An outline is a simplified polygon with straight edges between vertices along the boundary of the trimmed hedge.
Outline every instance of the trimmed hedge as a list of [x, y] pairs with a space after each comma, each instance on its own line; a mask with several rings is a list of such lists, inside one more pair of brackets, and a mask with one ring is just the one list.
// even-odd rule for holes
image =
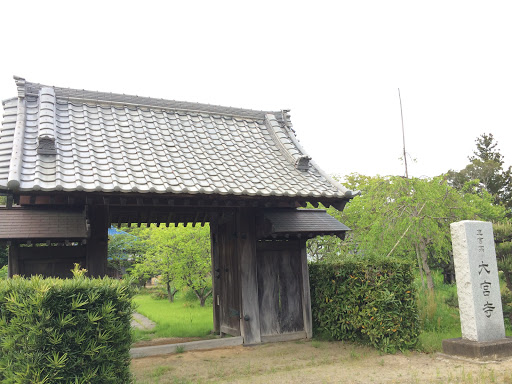
[[335, 340], [349, 340], [369, 345], [386, 352], [410, 349], [417, 344], [419, 332], [419, 320], [413, 285], [412, 265], [403, 261], [391, 259], [371, 260], [348, 260], [338, 264], [309, 264], [313, 323], [317, 332], [326, 333]]
[[91, 279], [84, 276], [84, 271], [75, 269], [73, 279], [44, 278], [37, 276], [27, 279], [18, 277], [0, 282], [0, 383], [128, 383], [132, 381], [130, 370], [130, 357], [129, 352], [132, 340], [130, 322], [133, 309], [131, 299], [134, 293], [129, 283], [108, 278]]

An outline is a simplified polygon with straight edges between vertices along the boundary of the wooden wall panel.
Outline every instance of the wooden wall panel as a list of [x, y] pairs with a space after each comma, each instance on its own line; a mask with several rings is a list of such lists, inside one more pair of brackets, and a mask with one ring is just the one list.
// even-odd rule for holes
[[260, 313], [261, 337], [289, 333], [296, 333], [304, 330], [304, 325], [302, 281], [302, 270], [300, 247], [299, 241], [280, 241], [270, 242], [259, 242], [257, 247], [258, 269], [258, 286]]
[[286, 333], [304, 330], [303, 314], [302, 307], [301, 279], [300, 266], [300, 254], [297, 248], [293, 248], [282, 252], [279, 261], [279, 275], [281, 307], [280, 318], [281, 333]]
[[215, 280], [218, 282], [219, 308], [219, 319], [220, 331], [235, 336], [240, 336], [240, 314], [241, 310], [240, 299], [240, 281], [238, 256], [236, 252], [236, 224], [234, 218], [218, 225], [217, 240], [218, 244], [219, 272], [218, 271], [219, 278]]
[[254, 344], [261, 343], [260, 322], [260, 312], [258, 296], [257, 254], [256, 253], [256, 210], [251, 208], [240, 208], [237, 217], [237, 235], [238, 239], [237, 246], [237, 251], [240, 261], [240, 268], [242, 308], [242, 335], [244, 338], [244, 344]]
[[18, 274], [26, 276], [37, 275], [42, 275], [46, 277], [56, 277], [67, 278], [72, 277], [71, 269], [73, 269], [75, 263], [79, 263], [81, 267], [85, 267], [85, 247], [81, 245], [79, 246], [69, 246], [65, 247], [61, 246], [25, 247], [17, 247], [18, 262]]
[[279, 305], [279, 256], [277, 251], [268, 251], [263, 253], [258, 254], [258, 289], [260, 312], [260, 323], [261, 335], [272, 335], [280, 333], [279, 314], [280, 310]]

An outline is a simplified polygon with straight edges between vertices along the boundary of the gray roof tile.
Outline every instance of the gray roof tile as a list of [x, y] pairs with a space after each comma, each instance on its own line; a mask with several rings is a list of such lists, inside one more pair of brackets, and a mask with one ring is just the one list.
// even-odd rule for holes
[[[120, 95], [43, 86], [26, 82], [23, 90], [17, 89], [25, 97], [19, 99], [25, 108], [25, 124], [18, 124], [23, 131], [21, 163], [11, 152], [19, 137], [14, 138], [17, 121], [18, 98], [4, 101], [4, 116], [0, 137], [0, 189], [8, 189], [8, 183], [21, 191], [38, 190], [64, 190], [177, 193], [230, 194], [239, 195], [326, 197], [349, 199], [353, 194], [327, 176], [314, 164], [306, 171], [296, 170], [295, 161], [305, 154], [297, 141], [289, 123], [281, 121], [282, 112], [266, 112]], [[37, 153], [38, 139], [42, 136], [54, 137], [56, 155], [42, 155]]]

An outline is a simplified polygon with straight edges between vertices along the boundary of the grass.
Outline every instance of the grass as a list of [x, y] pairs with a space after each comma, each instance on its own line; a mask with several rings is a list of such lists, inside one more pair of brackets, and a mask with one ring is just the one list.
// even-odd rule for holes
[[[417, 299], [421, 328], [419, 339], [418, 351], [429, 353], [438, 352], [442, 351], [442, 340], [461, 337], [461, 328], [457, 297], [457, 289], [455, 284], [451, 285], [444, 284], [442, 274], [438, 271], [434, 271], [433, 275], [434, 281], [434, 293], [429, 292], [427, 289], [422, 288], [420, 279], [418, 276], [415, 282], [417, 293]], [[512, 329], [508, 320], [506, 323], [506, 332], [507, 336], [512, 336]], [[502, 297], [504, 293], [503, 290], [507, 289], [502, 285]]]
[[184, 294], [176, 296], [174, 303], [170, 303], [167, 299], [159, 299], [152, 297], [149, 290], [142, 290], [140, 294], [136, 295], [133, 300], [136, 305], [136, 311], [145, 316], [156, 323], [156, 327], [150, 331], [134, 330], [134, 336], [135, 340], [146, 340], [155, 338], [172, 337], [205, 337], [211, 334], [213, 327], [213, 317], [212, 306], [207, 303], [204, 308], [200, 306], [198, 301], [192, 301]]

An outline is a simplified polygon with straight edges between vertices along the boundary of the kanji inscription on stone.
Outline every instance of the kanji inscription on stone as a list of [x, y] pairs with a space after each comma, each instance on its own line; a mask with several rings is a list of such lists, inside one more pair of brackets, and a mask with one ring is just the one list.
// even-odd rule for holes
[[495, 249], [492, 227], [492, 223], [477, 221], [462, 221], [451, 224], [451, 231], [454, 261], [462, 331], [462, 338], [480, 342], [497, 340], [505, 338], [505, 333]]

